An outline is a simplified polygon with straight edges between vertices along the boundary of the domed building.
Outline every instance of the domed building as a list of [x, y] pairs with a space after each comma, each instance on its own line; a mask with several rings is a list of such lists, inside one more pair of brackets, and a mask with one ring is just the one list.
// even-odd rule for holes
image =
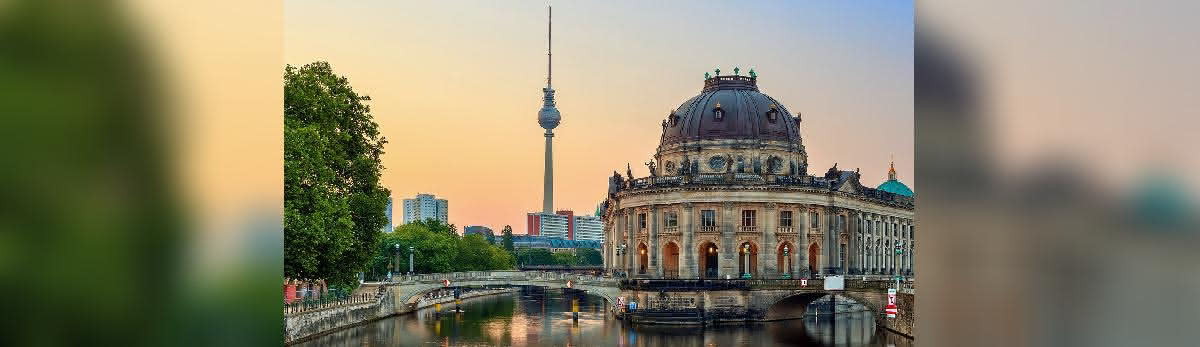
[[875, 189], [861, 185], [859, 171], [840, 170], [836, 164], [822, 175], [810, 175], [805, 147], [801, 138], [799, 113], [793, 116], [784, 104], [759, 90], [756, 73], [741, 77], [736, 70], [734, 76], [706, 76], [701, 93], [687, 100], [662, 120], [662, 137], [652, 160], [646, 163], [650, 176], [635, 178], [629, 165], [624, 176], [614, 171], [602, 210], [605, 232], [604, 257], [608, 271], [636, 277], [661, 278], [796, 278], [840, 274], [884, 276], [911, 274], [914, 233], [912, 191], [895, 179], [894, 169], [889, 171], [889, 180]]

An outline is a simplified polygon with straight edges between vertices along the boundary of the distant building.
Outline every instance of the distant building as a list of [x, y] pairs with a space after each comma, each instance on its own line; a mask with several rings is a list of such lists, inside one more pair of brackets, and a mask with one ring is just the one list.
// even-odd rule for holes
[[569, 235], [568, 228], [568, 219], [565, 215], [544, 213], [527, 213], [527, 227], [526, 234], [533, 236], [542, 236], [568, 239]]
[[482, 235], [485, 239], [491, 240], [495, 235], [492, 229], [485, 226], [468, 226], [463, 229], [463, 235], [464, 237], [469, 235], [476, 234]]
[[573, 239], [579, 241], [591, 241], [604, 242], [604, 224], [601, 217], [593, 216], [575, 216], [573, 225], [574, 231], [574, 235]]
[[559, 238], [541, 236], [521, 235], [514, 235], [513, 238], [514, 247], [519, 248], [537, 248], [548, 249], [554, 252], [567, 252], [574, 253], [574, 249], [583, 248], [601, 249], [602, 245], [597, 241], [592, 241], [570, 240]]
[[405, 224], [417, 221], [429, 219], [434, 219], [448, 224], [448, 201], [444, 199], [437, 199], [433, 194], [419, 194], [413, 199], [404, 199], [404, 222]]
[[391, 232], [394, 230], [393, 209], [393, 201], [392, 197], [388, 197], [388, 202], [386, 208], [386, 213], [388, 221], [385, 227], [384, 232]]

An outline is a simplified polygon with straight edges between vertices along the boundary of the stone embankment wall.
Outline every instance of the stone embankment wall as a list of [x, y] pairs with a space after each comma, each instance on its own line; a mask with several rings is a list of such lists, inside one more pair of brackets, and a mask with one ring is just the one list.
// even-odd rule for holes
[[[334, 331], [395, 315], [404, 314], [440, 303], [453, 303], [455, 299], [451, 296], [427, 300], [420, 300], [415, 308], [409, 305], [396, 305], [394, 290], [388, 290], [374, 302], [334, 307], [285, 315], [285, 344], [291, 344], [319, 336]], [[473, 291], [462, 295], [463, 299], [514, 292], [518, 289], [506, 288], [507, 289]]]
[[899, 293], [897, 296], [897, 303], [898, 313], [896, 318], [890, 319], [885, 319], [885, 328], [904, 335], [915, 338], [914, 334], [915, 314], [914, 308], [915, 306], [915, 294]]

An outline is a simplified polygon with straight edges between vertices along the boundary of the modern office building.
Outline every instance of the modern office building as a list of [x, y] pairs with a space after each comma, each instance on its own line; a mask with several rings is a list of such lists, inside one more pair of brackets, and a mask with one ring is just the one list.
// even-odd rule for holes
[[533, 236], [542, 236], [568, 239], [568, 219], [565, 215], [544, 213], [539, 212], [537, 213], [527, 213], [527, 227], [526, 234]]
[[404, 222], [405, 224], [420, 220], [433, 219], [440, 221], [443, 223], [448, 223], [448, 201], [445, 199], [437, 199], [433, 194], [418, 194], [414, 199], [404, 199]]
[[394, 230], [393, 207], [393, 198], [389, 196], [386, 208], [387, 223], [383, 231], [384, 232], [391, 232]]
[[583, 216], [574, 216], [573, 231], [573, 240], [582, 241], [591, 241], [604, 242], [604, 225], [601, 217], [595, 216], [585, 215]]

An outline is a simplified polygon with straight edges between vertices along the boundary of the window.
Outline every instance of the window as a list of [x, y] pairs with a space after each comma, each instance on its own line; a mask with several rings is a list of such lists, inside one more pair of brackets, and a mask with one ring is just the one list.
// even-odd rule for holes
[[678, 227], [678, 216], [676, 211], [665, 211], [664, 214], [665, 227]]
[[742, 226], [756, 226], [756, 210], [742, 210]]
[[646, 217], [647, 217], [645, 213], [639, 213], [638, 216], [638, 225], [639, 229], [645, 229], [647, 224]]
[[816, 212], [812, 212], [811, 214], [810, 212], [810, 225], [812, 229], [818, 229], [819, 227], [819, 217], [817, 213]]
[[781, 227], [792, 227], [792, 211], [780, 211], [780, 219], [779, 223]]
[[701, 226], [708, 227], [716, 227], [715, 216], [715, 210], [701, 210]]

